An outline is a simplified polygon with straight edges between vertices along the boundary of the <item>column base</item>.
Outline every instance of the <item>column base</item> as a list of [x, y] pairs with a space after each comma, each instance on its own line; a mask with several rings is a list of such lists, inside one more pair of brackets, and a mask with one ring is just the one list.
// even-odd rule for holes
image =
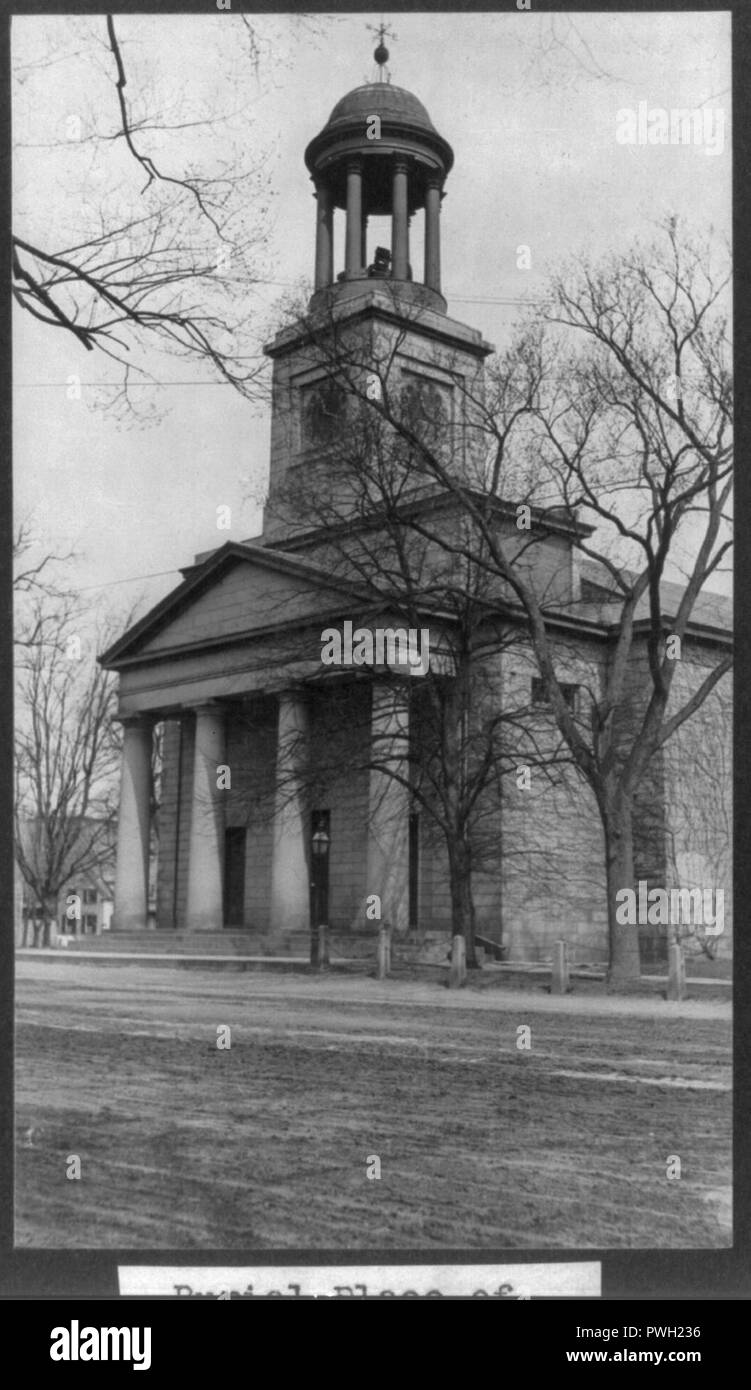
[[153, 930], [149, 923], [147, 918], [141, 915], [129, 915], [119, 914], [114, 915], [108, 930], [112, 934], [132, 932], [137, 931], [148, 932]]

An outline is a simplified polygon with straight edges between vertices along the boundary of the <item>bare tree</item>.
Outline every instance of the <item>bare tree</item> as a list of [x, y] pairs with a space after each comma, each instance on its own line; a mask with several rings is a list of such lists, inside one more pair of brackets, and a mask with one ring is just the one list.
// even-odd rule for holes
[[[634, 885], [633, 814], [635, 796], [652, 762], [675, 732], [698, 710], [732, 664], [728, 648], [698, 672], [693, 688], [679, 695], [674, 680], [700, 594], [730, 551], [728, 503], [732, 484], [732, 403], [725, 305], [729, 271], [715, 269], [711, 249], [682, 240], [672, 219], [660, 243], [596, 270], [589, 267], [556, 283], [552, 322], [568, 336], [544, 364], [545, 381], [530, 416], [526, 446], [539, 462], [545, 485], [556, 489], [567, 514], [593, 521], [595, 536], [577, 536], [576, 548], [600, 576], [599, 584], [580, 593], [613, 628], [615, 641], [590, 710], [591, 732], [583, 738], [562, 695], [543, 605], [498, 545], [492, 558], [524, 607], [540, 672], [558, 727], [597, 800], [605, 838], [612, 980], [639, 974], [638, 929], [621, 926], [616, 916], [619, 890]], [[668, 563], [681, 566], [684, 582], [670, 600], [664, 590]], [[646, 655], [643, 673], [638, 666], [640, 651]]]
[[[402, 452], [394, 471], [402, 501], [432, 486], [453, 499], [461, 514], [453, 526], [436, 525], [422, 509], [413, 509], [408, 525], [457, 564], [472, 564], [497, 580], [493, 601], [499, 618], [523, 617], [547, 704], [571, 758], [593, 793], [604, 831], [611, 983], [639, 975], [638, 931], [617, 921], [618, 892], [634, 883], [633, 820], [635, 798], [652, 761], [681, 726], [695, 713], [731, 666], [729, 643], [681, 699], [672, 680], [702, 591], [728, 555], [732, 452], [731, 391], [725, 301], [730, 271], [716, 268], [711, 249], [682, 239], [673, 219], [655, 244], [597, 268], [584, 265], [554, 283], [550, 301], [489, 374], [487, 392], [455, 376], [464, 428], [479, 441], [470, 461], [460, 460], [452, 437], [430, 438], [402, 408], [390, 374], [400, 344], [392, 339], [385, 354], [339, 328], [335, 312], [323, 328], [309, 315], [304, 325], [335, 379], [399, 440]], [[606, 660], [593, 669], [578, 706], [571, 705], [562, 677], [560, 620], [577, 614], [611, 633]], [[580, 574], [562, 588], [536, 560], [548, 538], [545, 516], [568, 523], [570, 547], [580, 558]], [[519, 513], [518, 528], [498, 524], [502, 499], [512, 499]], [[685, 582], [667, 599], [664, 579], [669, 565], [681, 565]]]
[[[252, 394], [263, 363], [247, 332], [253, 288], [268, 272], [264, 263], [269, 221], [269, 196], [264, 164], [268, 153], [252, 138], [238, 139], [231, 109], [201, 111], [191, 100], [188, 82], [178, 105], [152, 90], [152, 77], [140, 54], [138, 22], [106, 15], [95, 21], [66, 20], [64, 34], [70, 48], [48, 61], [87, 64], [94, 79], [106, 73], [111, 98], [100, 115], [71, 113], [67, 140], [51, 135], [40, 147], [59, 152], [59, 169], [71, 163], [70, 187], [82, 187], [66, 234], [62, 197], [50, 211], [47, 200], [16, 198], [20, 221], [13, 236], [13, 294], [17, 303], [36, 319], [71, 336], [86, 353], [98, 350], [119, 364], [121, 384], [114, 397], [118, 408], [133, 409], [132, 374], [145, 384], [154, 380], [152, 349], [203, 362], [240, 393]], [[254, 81], [265, 45], [245, 16], [227, 17], [238, 53], [246, 46], [246, 82]], [[41, 55], [15, 72], [21, 96], [35, 78], [47, 80], [47, 63]], [[210, 33], [221, 54], [229, 36], [224, 16]], [[21, 168], [35, 174], [32, 155], [20, 140]], [[186, 131], [200, 146], [204, 167], [194, 168], [196, 146], [183, 141]], [[245, 108], [249, 103], [234, 69], [240, 88], [231, 94]], [[88, 169], [82, 173], [81, 152], [89, 149]], [[86, 93], [79, 86], [79, 112], [86, 107]]]
[[[93, 873], [112, 857], [116, 809], [116, 772], [119, 762], [119, 732], [113, 721], [115, 710], [115, 689], [112, 676], [97, 665], [94, 649], [83, 653], [70, 609], [55, 643], [38, 643], [29, 649], [19, 682], [19, 711], [16, 730], [14, 815], [16, 859], [37, 913], [36, 945], [48, 945], [60, 893], [76, 876]], [[44, 631], [49, 619], [40, 611], [39, 626]]]
[[70, 553], [59, 555], [49, 553], [41, 554], [31, 521], [26, 517], [16, 523], [12, 541], [13, 557], [14, 641], [17, 651], [17, 661], [24, 663], [24, 650], [60, 640], [61, 616], [72, 600], [72, 591], [56, 572], [55, 566], [65, 564], [72, 558]]

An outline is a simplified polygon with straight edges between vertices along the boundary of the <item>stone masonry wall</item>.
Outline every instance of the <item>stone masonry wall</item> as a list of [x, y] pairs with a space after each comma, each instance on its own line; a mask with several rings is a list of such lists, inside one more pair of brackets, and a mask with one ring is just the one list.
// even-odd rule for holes
[[[556, 939], [567, 940], [571, 961], [599, 963], [608, 959], [607, 908], [603, 831], [594, 796], [581, 774], [573, 766], [534, 767], [534, 748], [520, 736], [518, 751], [519, 767], [530, 766], [530, 789], [520, 788], [516, 772], [504, 778], [502, 841], [503, 871], [502, 925], [509, 959], [549, 959]], [[588, 718], [589, 689], [599, 690], [603, 658], [602, 649], [594, 644], [559, 642], [554, 662], [559, 679], [579, 686], [576, 711], [585, 726]], [[508, 709], [520, 708], [530, 697], [530, 685], [538, 670], [523, 640], [503, 657], [502, 697]], [[534, 734], [539, 748], [549, 753], [561, 742], [551, 713], [542, 708], [534, 721]]]

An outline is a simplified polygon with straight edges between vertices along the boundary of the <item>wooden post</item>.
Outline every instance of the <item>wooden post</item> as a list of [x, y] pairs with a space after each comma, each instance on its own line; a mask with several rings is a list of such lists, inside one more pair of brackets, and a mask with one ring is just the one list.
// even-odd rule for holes
[[563, 995], [569, 992], [569, 973], [567, 957], [567, 946], [565, 940], [559, 940], [554, 943], [553, 952], [551, 988], [551, 994], [558, 995]]
[[379, 933], [377, 953], [377, 978], [382, 979], [389, 977], [391, 969], [391, 930], [389, 926], [385, 925], [379, 929]]
[[680, 1001], [687, 997], [685, 970], [685, 963], [681, 944], [676, 942], [669, 945], [669, 970], [667, 996], [668, 1000]]
[[455, 935], [452, 940], [451, 963], [449, 973], [449, 988], [460, 988], [466, 983], [466, 961], [465, 938], [460, 935]]

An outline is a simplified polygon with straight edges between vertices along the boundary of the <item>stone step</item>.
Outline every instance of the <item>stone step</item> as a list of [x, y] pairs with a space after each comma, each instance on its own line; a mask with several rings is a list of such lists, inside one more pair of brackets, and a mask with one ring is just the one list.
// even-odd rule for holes
[[78, 952], [109, 954], [135, 953], [140, 954], [171, 954], [185, 956], [215, 956], [306, 955], [309, 951], [309, 937], [305, 934], [295, 934], [279, 939], [248, 931], [186, 932], [147, 930], [148, 931], [109, 932], [96, 936], [85, 936], [69, 939], [67, 947], [58, 945], [57, 949]]
[[[153, 929], [144, 931], [112, 932], [68, 938], [67, 945], [57, 944], [56, 949], [62, 953], [164, 955], [195, 956], [281, 957], [310, 958], [310, 933], [294, 932], [281, 937], [250, 931], [189, 932]], [[439, 932], [392, 939], [392, 958], [395, 963], [445, 963], [450, 947], [450, 934]], [[354, 960], [376, 960], [378, 933], [374, 931], [366, 933], [328, 932], [329, 957]]]

